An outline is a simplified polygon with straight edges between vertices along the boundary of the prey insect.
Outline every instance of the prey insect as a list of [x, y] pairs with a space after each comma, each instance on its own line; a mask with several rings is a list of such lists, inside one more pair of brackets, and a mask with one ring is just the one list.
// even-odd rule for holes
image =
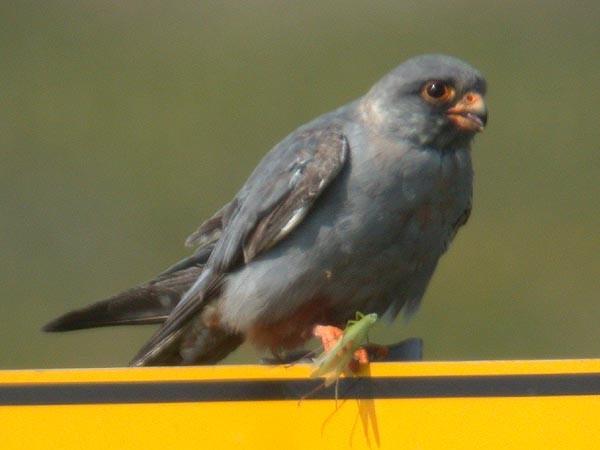
[[[374, 313], [368, 314], [363, 314], [357, 311], [355, 320], [349, 320], [339, 340], [329, 349], [325, 349], [313, 362], [311, 377], [325, 376], [324, 386], [327, 387], [338, 381], [340, 377], [349, 367], [355, 357], [355, 353], [361, 350], [361, 346], [367, 342], [369, 331], [378, 319], [378, 315]], [[365, 361], [358, 362], [369, 362], [365, 355]], [[337, 397], [337, 384], [336, 386], [336, 399]]]

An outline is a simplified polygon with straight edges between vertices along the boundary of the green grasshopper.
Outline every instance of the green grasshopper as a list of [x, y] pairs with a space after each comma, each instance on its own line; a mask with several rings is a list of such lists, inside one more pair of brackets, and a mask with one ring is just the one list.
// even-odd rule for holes
[[326, 376], [324, 386], [327, 387], [339, 380], [341, 374], [347, 369], [355, 353], [368, 339], [368, 332], [378, 319], [378, 314], [372, 313], [367, 315], [357, 312], [356, 315], [356, 320], [349, 320], [344, 330], [342, 338], [330, 349], [321, 353], [318, 357], [313, 360], [313, 370], [310, 377]]

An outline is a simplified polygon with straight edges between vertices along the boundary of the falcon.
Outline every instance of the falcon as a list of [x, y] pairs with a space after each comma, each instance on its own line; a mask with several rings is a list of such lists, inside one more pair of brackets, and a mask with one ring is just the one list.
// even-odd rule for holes
[[130, 362], [133, 366], [211, 364], [220, 361], [245, 341], [278, 356], [299, 347], [323, 326], [341, 327], [359, 311], [394, 319], [401, 310], [410, 316], [417, 308], [440, 258], [459, 229], [467, 220], [471, 210], [473, 175], [470, 145], [474, 135], [486, 126], [487, 114], [484, 99], [486, 83], [479, 71], [459, 59], [443, 55], [421, 55], [408, 60], [383, 77], [365, 95], [296, 129], [266, 154], [235, 197], [201, 225], [187, 240], [187, 245], [195, 247], [194, 253], [148, 282], [55, 319], [45, 326], [44, 331], [61, 331], [113, 325], [162, 323], [160, 327]]

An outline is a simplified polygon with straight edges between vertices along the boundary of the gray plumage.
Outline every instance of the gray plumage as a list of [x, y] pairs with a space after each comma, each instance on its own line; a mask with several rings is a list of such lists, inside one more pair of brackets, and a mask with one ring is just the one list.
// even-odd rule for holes
[[[148, 323], [166, 318], [164, 324], [132, 360], [133, 365], [216, 363], [245, 340], [276, 353], [302, 345], [316, 324], [342, 325], [357, 312], [385, 314], [393, 319], [402, 308], [412, 313], [423, 296], [439, 258], [470, 213], [472, 191], [471, 138], [484, 126], [487, 118], [482, 99], [486, 84], [479, 72], [460, 60], [443, 55], [425, 55], [408, 60], [384, 77], [364, 96], [297, 129], [273, 148], [262, 160], [234, 199], [192, 234], [187, 243], [199, 246], [195, 254], [162, 274], [159, 278], [134, 289], [140, 315]], [[124, 323], [139, 323], [129, 309], [124, 319], [104, 320], [95, 325], [92, 310], [107, 310], [106, 305], [131, 299], [129, 291], [53, 321], [45, 328], [50, 331]], [[145, 291], [150, 299], [164, 294], [165, 280], [177, 280], [176, 301], [163, 302], [162, 310], [153, 301], [139, 301]]]

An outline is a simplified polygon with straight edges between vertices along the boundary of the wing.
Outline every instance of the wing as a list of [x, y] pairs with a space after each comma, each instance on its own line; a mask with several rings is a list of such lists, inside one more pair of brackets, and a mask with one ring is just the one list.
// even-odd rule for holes
[[286, 138], [264, 157], [232, 202], [222, 209], [198, 229], [187, 241], [202, 243], [214, 236], [219, 236], [204, 271], [166, 320], [164, 324], [140, 351], [133, 361], [132, 365], [143, 365], [145, 360], [155, 355], [175, 340], [183, 325], [202, 309], [205, 299], [218, 289], [224, 274], [250, 261], [278, 243], [300, 224], [316, 200], [339, 174], [347, 159], [349, 145], [339, 125], [322, 126], [318, 124], [301, 128]]
[[217, 244], [211, 256], [211, 266], [220, 272], [228, 271], [241, 261], [248, 263], [258, 255], [270, 248], [290, 233], [304, 218], [315, 201], [337, 175], [345, 164], [348, 151], [348, 142], [338, 127], [331, 126], [326, 128], [310, 128], [294, 134], [277, 146], [257, 168], [231, 205], [224, 217], [226, 231]]
[[209, 243], [217, 241], [221, 236], [223, 225], [223, 218], [226, 212], [229, 210], [231, 203], [228, 203], [209, 219], [202, 223], [198, 229], [186, 239], [185, 245], [189, 247], [198, 247], [200, 251], [203, 246]]

